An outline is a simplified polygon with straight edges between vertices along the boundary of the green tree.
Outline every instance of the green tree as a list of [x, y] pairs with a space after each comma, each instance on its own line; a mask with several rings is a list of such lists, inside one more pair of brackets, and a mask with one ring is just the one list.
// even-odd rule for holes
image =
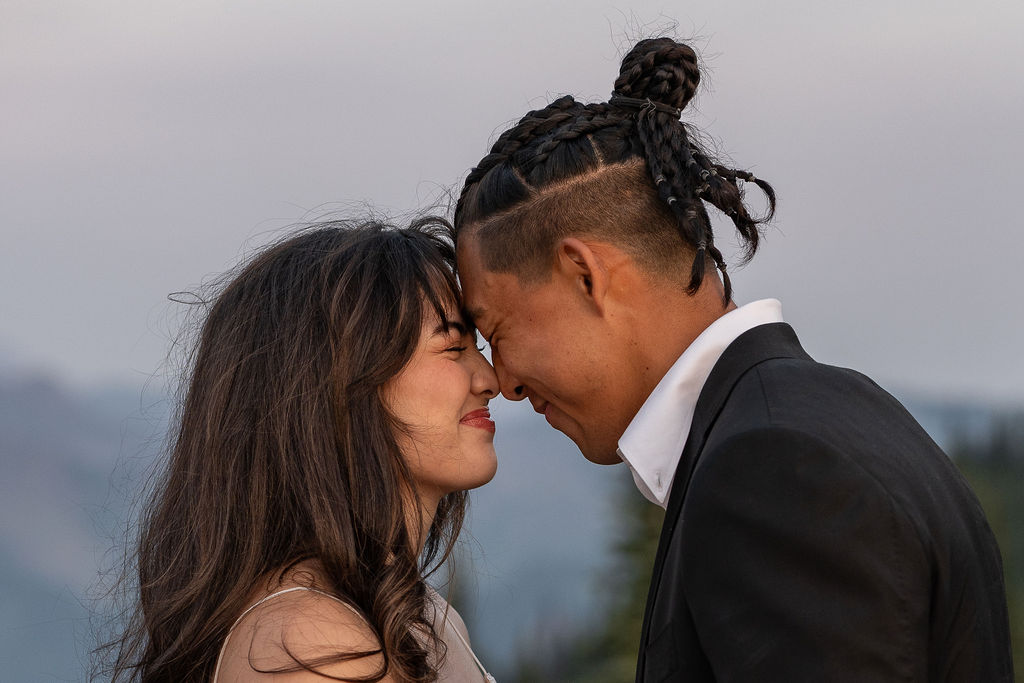
[[986, 438], [973, 440], [961, 439], [951, 449], [951, 455], [975, 491], [996, 537], [1003, 557], [1004, 578], [1006, 584], [1015, 672], [1024, 672], [1024, 414], [1010, 414], [995, 420], [993, 427]]
[[602, 619], [574, 633], [552, 634], [542, 643], [533, 643], [520, 656], [516, 680], [520, 683], [556, 682], [619, 683], [634, 680], [645, 604], [664, 514], [663, 509], [647, 501], [637, 490], [626, 468], [622, 466], [620, 479], [615, 494], [619, 515], [608, 568], [598, 578], [596, 591], [604, 609]]

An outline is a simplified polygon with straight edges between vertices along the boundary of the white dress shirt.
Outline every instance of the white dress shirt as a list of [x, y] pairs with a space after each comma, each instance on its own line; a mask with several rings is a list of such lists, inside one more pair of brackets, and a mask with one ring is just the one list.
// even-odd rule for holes
[[653, 390], [618, 441], [618, 454], [630, 469], [637, 487], [647, 499], [663, 508], [667, 506], [673, 478], [689, 432], [698, 398], [709, 375], [725, 349], [741, 334], [760, 325], [783, 322], [780, 301], [773, 299], [764, 299], [747, 304], [724, 315], [709, 326], [690, 344]]

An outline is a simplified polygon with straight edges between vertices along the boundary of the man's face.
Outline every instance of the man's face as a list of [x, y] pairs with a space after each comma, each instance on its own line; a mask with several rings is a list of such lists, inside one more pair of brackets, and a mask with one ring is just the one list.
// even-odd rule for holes
[[616, 453], [617, 441], [633, 414], [624, 415], [617, 393], [621, 385], [616, 376], [615, 346], [605, 321], [590, 308], [572, 281], [556, 276], [537, 284], [523, 284], [516, 275], [489, 271], [484, 266], [474, 239], [469, 236], [459, 242], [458, 263], [466, 308], [480, 332], [489, 343], [501, 393], [510, 400], [528, 399], [536, 411], [544, 415], [548, 423], [572, 439], [587, 459], [600, 464], [620, 462]]

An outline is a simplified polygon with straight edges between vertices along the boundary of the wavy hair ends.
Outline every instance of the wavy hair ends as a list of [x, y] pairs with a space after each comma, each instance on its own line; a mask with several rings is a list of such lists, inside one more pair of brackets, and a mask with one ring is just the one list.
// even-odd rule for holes
[[[408, 497], [417, 489], [396, 442], [397, 425], [383, 399], [382, 386], [405, 366], [415, 350], [425, 318], [437, 316], [444, 322], [460, 305], [449, 226], [442, 218], [424, 218], [401, 230], [382, 222], [333, 221], [315, 224], [267, 248], [221, 280], [199, 333], [169, 444], [167, 460], [140, 518], [134, 566], [139, 587], [135, 614], [119, 638], [100, 648], [113, 681], [208, 680], [228, 629], [245, 608], [258, 581], [276, 575], [306, 559], [315, 559], [323, 569], [323, 587], [360, 609], [376, 633], [384, 658], [380, 674], [366, 679], [435, 680], [434, 658], [444, 647], [426, 616], [428, 599], [422, 578], [447, 560], [464, 519], [466, 493], [449, 494], [441, 502], [421, 555], [407, 519]], [[295, 671], [375, 653], [340, 653], [329, 661], [295, 662]]]

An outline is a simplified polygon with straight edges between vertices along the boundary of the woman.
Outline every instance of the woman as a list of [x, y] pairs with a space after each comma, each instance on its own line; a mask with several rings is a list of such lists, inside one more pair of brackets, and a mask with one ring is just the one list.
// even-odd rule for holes
[[402, 230], [375, 223], [318, 225], [260, 252], [220, 289], [203, 324], [170, 448], [169, 460], [142, 519], [138, 553], [139, 602], [134, 621], [118, 643], [113, 680], [170, 681], [350, 680], [371, 681], [480, 681], [490, 679], [471, 651], [461, 619], [423, 580], [448, 558], [463, 520], [467, 490], [488, 482], [495, 472], [494, 427], [486, 407], [498, 388], [494, 372], [474, 343], [475, 332], [462, 321], [448, 226], [440, 219], [424, 219]]

